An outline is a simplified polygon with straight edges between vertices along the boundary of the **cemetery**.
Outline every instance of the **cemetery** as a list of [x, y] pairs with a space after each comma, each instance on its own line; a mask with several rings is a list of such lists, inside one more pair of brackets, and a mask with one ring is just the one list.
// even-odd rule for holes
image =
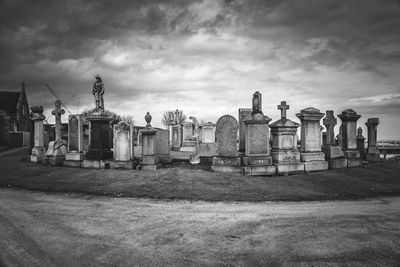
[[357, 121], [362, 117], [351, 109], [347, 109], [337, 116], [340, 120], [339, 134], [335, 137], [335, 126], [339, 123], [332, 110], [326, 110], [326, 114], [314, 107], [308, 107], [295, 114], [299, 121], [288, 119], [289, 105], [283, 100], [276, 108], [281, 111], [281, 117], [274, 121], [262, 112], [262, 94], [257, 90], [249, 101], [251, 108], [239, 108], [237, 119], [231, 115], [223, 115], [215, 122], [204, 122], [200, 124], [195, 116], [189, 116], [190, 122], [182, 121], [183, 111], [178, 110], [167, 112], [165, 118], [167, 129], [155, 128], [151, 125], [153, 118], [150, 111], [144, 114], [145, 127], [122, 121], [114, 125], [110, 124], [112, 119], [105, 111], [104, 105], [105, 89], [101, 78], [98, 74], [92, 90], [95, 101], [94, 110], [86, 119], [89, 126], [88, 144], [84, 146], [83, 127], [85, 122], [82, 114], [71, 114], [68, 118], [68, 140], [63, 140], [61, 133], [61, 117], [66, 112], [61, 107], [61, 101], [57, 100], [52, 114], [55, 118], [55, 137], [44, 148], [43, 107], [32, 107], [34, 130], [34, 145], [30, 155], [31, 162], [52, 166], [106, 169], [156, 170], [168, 166], [172, 166], [174, 162], [186, 162], [194, 166], [201, 164], [203, 169], [219, 173], [242, 174], [246, 176], [276, 176], [315, 172], [344, 168], [362, 167], [381, 160], [377, 144], [378, 118], [368, 118], [366, 124], [368, 128], [368, 138], [363, 137], [361, 128], [357, 129]]

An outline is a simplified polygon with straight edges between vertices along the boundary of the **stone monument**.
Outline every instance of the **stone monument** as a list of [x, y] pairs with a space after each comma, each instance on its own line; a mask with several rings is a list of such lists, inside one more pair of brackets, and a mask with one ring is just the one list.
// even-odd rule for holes
[[67, 142], [64, 140], [62, 140], [61, 129], [61, 117], [65, 112], [65, 110], [61, 108], [61, 101], [56, 99], [55, 104], [55, 109], [51, 112], [55, 117], [55, 140], [50, 142], [48, 146], [48, 149], [43, 160], [43, 164], [54, 166], [62, 166], [65, 159], [65, 156], [67, 152]]
[[276, 167], [272, 165], [272, 157], [270, 156], [269, 131], [268, 123], [272, 120], [262, 112], [262, 99], [261, 95], [258, 91], [253, 94], [252, 105], [252, 114], [244, 120], [246, 128], [245, 141], [245, 154], [243, 158], [243, 169], [245, 174], [254, 176], [255, 175], [274, 175], [276, 172]]
[[322, 150], [325, 155], [325, 159], [328, 163], [329, 169], [342, 168], [347, 168], [347, 160], [344, 156], [343, 152], [340, 146], [335, 145], [335, 139], [334, 128], [337, 123], [337, 119], [335, 118], [333, 110], [327, 110], [326, 113], [324, 120], [323, 118], [323, 123], [326, 128], [326, 144], [322, 145]]
[[217, 120], [216, 127], [217, 155], [212, 158], [212, 164], [211, 169], [216, 172], [235, 173], [241, 173], [242, 171], [240, 167], [242, 162], [238, 156], [237, 146], [238, 132], [238, 125], [237, 121], [233, 116], [229, 115], [224, 115]]
[[365, 140], [366, 138], [362, 135], [363, 131], [361, 127], [358, 127], [357, 132], [357, 137], [356, 135], [357, 141], [357, 150], [359, 150], [360, 154], [360, 156], [363, 161], [366, 160]]
[[89, 123], [89, 146], [88, 150], [86, 154], [86, 158], [83, 162], [82, 166], [85, 168], [109, 168], [109, 163], [104, 160], [113, 160], [113, 153], [111, 150], [112, 145], [111, 140], [111, 133], [110, 122], [112, 119], [107, 115], [105, 113], [103, 97], [104, 93], [104, 85], [99, 75], [96, 75], [96, 82], [94, 83], [92, 92], [94, 96], [95, 102], [95, 110], [87, 119]]
[[216, 134], [215, 136], [216, 128], [216, 124], [215, 124], [211, 122], [207, 122], [201, 126], [201, 134], [199, 146], [199, 156], [205, 158], [203, 157], [210, 158], [217, 155], [216, 154], [216, 147], [217, 149], [215, 138], [216, 140]]
[[146, 127], [145, 129], [141, 131], [142, 137], [142, 150], [141, 169], [144, 170], [155, 170], [160, 167], [160, 159], [157, 153], [156, 136], [156, 129], [153, 128], [150, 123], [151, 123], [152, 117], [148, 111], [146, 115], [145, 114]]
[[305, 172], [327, 170], [328, 168], [328, 164], [325, 160], [325, 154], [321, 150], [321, 129], [320, 120], [325, 115], [318, 110], [318, 109], [311, 107], [299, 111], [301, 112], [295, 115], [300, 119], [301, 123], [301, 133], [300, 154], [300, 158], [301, 162], [304, 162]]
[[34, 146], [32, 149], [32, 153], [30, 157], [31, 162], [40, 163], [42, 163], [43, 158], [46, 152], [46, 149], [44, 145], [44, 131], [43, 120], [45, 120], [45, 116], [43, 114], [43, 106], [32, 106], [31, 108], [32, 114], [33, 112], [32, 120], [34, 123]]
[[238, 112], [239, 124], [239, 153], [244, 153], [245, 151], [245, 144], [246, 126], [244, 120], [248, 119], [251, 115], [253, 111], [251, 108], [239, 108]]
[[347, 109], [337, 116], [341, 119], [343, 128], [342, 127], [343, 141], [343, 151], [344, 155], [347, 159], [347, 167], [355, 167], [362, 166], [362, 161], [360, 157], [360, 153], [357, 149], [357, 141], [356, 137], [357, 125], [357, 120], [362, 116], [357, 114], [353, 109]]
[[380, 156], [379, 150], [377, 148], [377, 127], [379, 123], [379, 118], [368, 118], [367, 122], [364, 124], [367, 126], [368, 142], [367, 153], [366, 157], [369, 162], [375, 162], [379, 160]]
[[301, 125], [286, 118], [286, 112], [289, 108], [289, 105], [286, 105], [286, 101], [282, 101], [280, 105], [276, 107], [281, 110], [281, 119], [275, 122], [270, 125], [271, 130], [272, 142], [272, 147], [271, 152], [272, 160], [274, 164], [277, 168], [277, 173], [280, 174], [299, 173], [304, 172], [304, 163], [300, 162], [300, 153], [297, 149], [297, 128]]
[[65, 158], [64, 166], [75, 167], [81, 167], [81, 164], [84, 159], [83, 146], [83, 116], [80, 114], [73, 115], [68, 115], [68, 151]]
[[114, 126], [113, 131], [114, 143], [113, 160], [110, 164], [110, 168], [117, 169], [135, 169], [139, 162], [133, 161], [134, 157], [133, 148], [134, 147], [133, 140], [133, 125], [129, 125], [126, 121], [122, 121], [115, 125]]

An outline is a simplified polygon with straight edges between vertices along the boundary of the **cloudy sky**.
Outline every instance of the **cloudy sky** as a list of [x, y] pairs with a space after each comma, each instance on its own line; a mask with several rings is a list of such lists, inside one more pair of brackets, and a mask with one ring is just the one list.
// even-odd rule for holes
[[182, 109], [187, 116], [195, 116], [198, 120], [215, 121], [224, 114], [237, 115], [238, 108], [251, 107], [252, 94], [258, 90], [263, 95], [263, 112], [275, 121], [280, 116], [276, 106], [284, 99], [290, 106], [288, 117], [296, 121], [295, 113], [311, 105], [321, 110], [333, 109], [336, 115], [350, 107], [363, 116], [358, 122], [362, 127], [368, 117], [380, 117], [378, 139], [400, 139], [400, 1], [391, 0], [361, 1], [350, 0], [334, 1], [231, 0], [169, 1], [58, 1], [48, 0], [24, 1], [2, 0], [0, 6], [0, 90], [19, 90], [25, 80], [30, 105], [44, 105], [48, 112], [54, 105], [54, 98], [43, 85], [49, 84], [64, 104], [74, 112], [95, 106], [91, 91], [95, 75], [100, 73], [106, 86], [105, 108], [123, 115], [133, 115], [137, 125], [144, 125], [144, 115], [148, 110], [153, 116], [153, 125], [161, 126], [161, 115], [165, 110]]

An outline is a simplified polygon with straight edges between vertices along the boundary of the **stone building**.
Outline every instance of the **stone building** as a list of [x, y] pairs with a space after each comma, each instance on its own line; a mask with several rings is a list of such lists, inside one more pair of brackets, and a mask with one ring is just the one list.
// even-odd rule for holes
[[26, 95], [24, 82], [20, 92], [16, 92], [0, 91], [0, 145], [10, 145], [10, 133], [21, 132], [32, 132], [32, 123], [30, 119], [30, 112], [28, 102]]

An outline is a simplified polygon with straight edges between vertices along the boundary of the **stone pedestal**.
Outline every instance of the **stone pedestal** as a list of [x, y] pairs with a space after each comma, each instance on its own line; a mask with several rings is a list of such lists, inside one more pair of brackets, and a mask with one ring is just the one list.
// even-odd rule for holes
[[32, 149], [32, 153], [30, 157], [31, 162], [40, 163], [42, 163], [43, 158], [46, 152], [46, 150], [44, 146], [44, 130], [43, 121], [46, 117], [42, 114], [43, 112], [43, 107], [41, 106], [35, 106], [31, 108], [33, 114], [33, 118], [32, 119], [34, 123], [34, 146]]
[[73, 167], [81, 167], [81, 163], [85, 158], [83, 151], [83, 116], [80, 114], [73, 115], [68, 115], [68, 151], [65, 156], [64, 166]]
[[368, 136], [368, 145], [366, 153], [366, 157], [369, 162], [375, 162], [379, 160], [380, 156], [379, 150], [377, 148], [377, 126], [379, 123], [379, 118], [368, 118], [367, 122], [364, 124], [367, 126]]
[[357, 121], [361, 116], [357, 114], [353, 109], [347, 109], [337, 116], [342, 120], [342, 124], [343, 152], [346, 159], [347, 157], [347, 167], [357, 167], [362, 166], [362, 161], [360, 156], [360, 152], [357, 149]]
[[[297, 149], [297, 139], [296, 135], [297, 129], [300, 125], [286, 118], [286, 113], [285, 116], [282, 115], [280, 120], [275, 122], [270, 125], [271, 131], [272, 141], [272, 147], [271, 154], [273, 163], [277, 168], [277, 173], [280, 174], [301, 173], [304, 172], [304, 163], [300, 162], [300, 153]], [[286, 102], [282, 102], [282, 105], [278, 106], [279, 107], [286, 106]]]
[[347, 160], [344, 156], [344, 154], [340, 146], [334, 146], [328, 145], [326, 146], [322, 146], [322, 151], [325, 155], [325, 159], [328, 163], [328, 165], [329, 169], [346, 168], [347, 166]]
[[141, 169], [144, 170], [155, 170], [160, 167], [160, 159], [158, 155], [157, 154], [157, 143], [156, 136], [157, 130], [151, 127], [150, 123], [151, 121], [151, 116], [148, 111], [145, 117], [145, 119], [147, 123], [146, 128], [141, 132], [142, 134], [142, 150]]
[[87, 168], [105, 168], [109, 167], [109, 163], [108, 166], [103, 162], [106, 160], [113, 160], [113, 153], [111, 150], [111, 130], [109, 125], [111, 118], [105, 115], [100, 114], [96, 114], [86, 119], [89, 121], [89, 148], [86, 154], [86, 158], [83, 162], [82, 167]]
[[300, 158], [301, 162], [304, 162], [305, 172], [328, 170], [328, 164], [325, 160], [325, 156], [323, 152], [321, 152], [321, 131], [320, 120], [325, 115], [318, 110], [318, 109], [311, 107], [301, 110], [301, 112], [295, 115], [301, 120], [301, 139], [300, 152], [301, 150]]
[[242, 171], [240, 167], [241, 161], [238, 156], [237, 147], [237, 139], [238, 125], [237, 121], [233, 116], [229, 115], [224, 115], [217, 120], [216, 127], [217, 153], [217, 156], [212, 158], [212, 164], [211, 169], [216, 172], [233, 173], [241, 173]]

